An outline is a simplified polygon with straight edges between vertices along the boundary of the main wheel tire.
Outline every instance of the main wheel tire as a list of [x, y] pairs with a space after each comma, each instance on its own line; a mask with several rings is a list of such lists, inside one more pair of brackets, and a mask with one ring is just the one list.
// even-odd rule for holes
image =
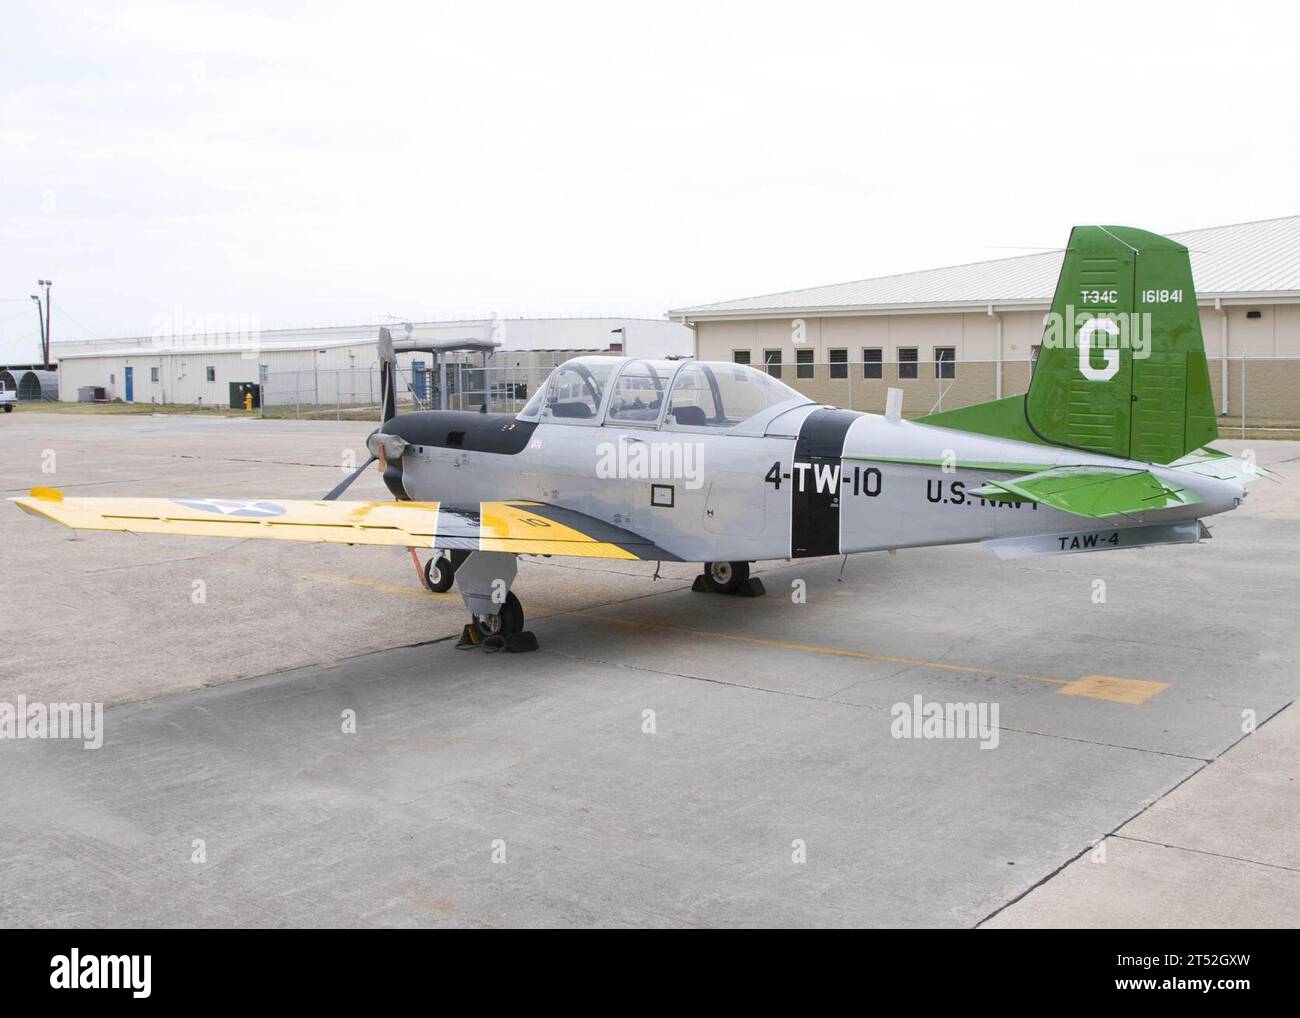
[[704, 566], [705, 581], [710, 590], [718, 593], [731, 594], [736, 593], [749, 577], [749, 562], [706, 562]]
[[513, 592], [509, 592], [498, 613], [492, 616], [474, 616], [473, 624], [482, 638], [513, 635], [523, 631], [525, 619], [521, 603]]
[[424, 567], [424, 575], [426, 586], [430, 591], [440, 593], [447, 592], [451, 587], [454, 581], [454, 571], [449, 560], [443, 556], [435, 556], [427, 561]]

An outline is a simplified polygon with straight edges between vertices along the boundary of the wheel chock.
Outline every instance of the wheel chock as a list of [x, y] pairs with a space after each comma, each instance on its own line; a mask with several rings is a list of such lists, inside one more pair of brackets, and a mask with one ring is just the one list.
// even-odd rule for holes
[[463, 628], [459, 641], [456, 645], [457, 649], [462, 649], [479, 646], [483, 642], [480, 634], [476, 627], [471, 624], [466, 624]]
[[473, 625], [467, 624], [463, 629], [460, 639], [456, 645], [456, 649], [482, 649], [486, 654], [502, 651], [509, 653], [525, 653], [538, 650], [539, 644], [535, 634], [529, 631], [506, 635], [495, 635], [484, 638]]
[[483, 642], [482, 647], [485, 653], [491, 653], [502, 651], [509, 653], [524, 653], [539, 650], [539, 644], [534, 634], [530, 631], [522, 631], [515, 634], [489, 636]]
[[[749, 577], [733, 592], [732, 596], [751, 597], [762, 596], [767, 592], [761, 580], [756, 577]], [[698, 593], [723, 593], [711, 589], [708, 585], [704, 574], [698, 574], [692, 585], [691, 590]]]

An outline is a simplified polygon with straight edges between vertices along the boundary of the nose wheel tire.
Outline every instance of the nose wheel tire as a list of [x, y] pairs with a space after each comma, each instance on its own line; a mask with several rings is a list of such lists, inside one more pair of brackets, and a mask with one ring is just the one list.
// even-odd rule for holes
[[473, 624], [480, 637], [485, 639], [494, 636], [510, 636], [522, 632], [524, 628], [524, 613], [520, 602], [513, 592], [509, 592], [497, 615], [488, 616], [476, 615], [473, 619]]
[[734, 594], [749, 578], [749, 562], [705, 562], [704, 567], [704, 575], [706, 584], [714, 593]]
[[455, 572], [449, 560], [444, 556], [437, 556], [428, 560], [424, 567], [424, 575], [426, 586], [430, 591], [440, 593], [447, 592], [453, 584]]

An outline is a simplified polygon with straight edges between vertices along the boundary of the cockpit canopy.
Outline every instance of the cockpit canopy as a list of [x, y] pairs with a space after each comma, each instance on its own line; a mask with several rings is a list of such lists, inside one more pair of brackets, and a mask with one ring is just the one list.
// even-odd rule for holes
[[799, 405], [810, 402], [808, 398], [768, 374], [747, 365], [722, 362], [627, 359], [609, 356], [586, 356], [567, 361], [556, 368], [518, 416], [522, 420], [594, 426], [666, 427], [673, 429], [732, 429], [781, 404]]

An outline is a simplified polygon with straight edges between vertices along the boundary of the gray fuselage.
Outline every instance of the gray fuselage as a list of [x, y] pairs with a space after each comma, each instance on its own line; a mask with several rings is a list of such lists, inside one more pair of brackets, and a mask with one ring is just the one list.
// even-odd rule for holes
[[[1015, 538], [1030, 535], [1077, 535], [1103, 529], [1186, 522], [1234, 508], [1243, 495], [1239, 483], [1064, 448], [996, 438], [807, 403], [781, 406], [729, 430], [681, 427], [669, 419], [656, 426], [624, 426], [563, 420], [528, 421], [506, 415], [452, 414], [488, 438], [466, 439], [466, 431], [436, 429], [441, 412], [401, 415], [385, 426], [409, 441], [396, 478], [400, 495], [419, 501], [539, 501], [580, 512], [639, 534], [687, 561], [756, 561]], [[1025, 502], [986, 499], [968, 494], [983, 483], [1025, 472], [995, 468], [1002, 464], [1036, 470], [1067, 465], [1102, 465], [1147, 469], [1161, 479], [1195, 491], [1204, 502], [1098, 521]]]

